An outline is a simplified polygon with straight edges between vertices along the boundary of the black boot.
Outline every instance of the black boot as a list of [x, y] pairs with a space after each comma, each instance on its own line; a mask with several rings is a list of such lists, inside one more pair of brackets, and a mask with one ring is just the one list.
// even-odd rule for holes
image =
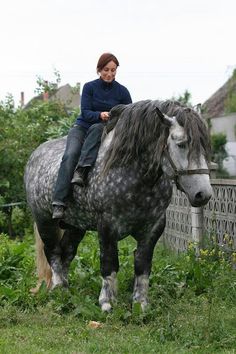
[[71, 181], [72, 184], [75, 184], [80, 186], [83, 187], [87, 185], [87, 181], [88, 173], [90, 169], [90, 167], [79, 167], [79, 168], [75, 170], [74, 175]]
[[62, 219], [64, 216], [65, 207], [62, 205], [53, 205], [53, 213], [52, 218], [55, 219]]

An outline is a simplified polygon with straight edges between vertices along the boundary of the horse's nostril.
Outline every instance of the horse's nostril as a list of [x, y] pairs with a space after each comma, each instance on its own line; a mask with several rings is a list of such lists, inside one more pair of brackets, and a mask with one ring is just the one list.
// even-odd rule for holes
[[203, 203], [207, 203], [210, 198], [211, 198], [211, 194], [210, 193], [202, 192], [203, 191], [196, 193], [195, 198], [195, 202], [201, 204]]
[[204, 193], [202, 192], [198, 192], [195, 197], [196, 200], [200, 201], [200, 200], [204, 199]]

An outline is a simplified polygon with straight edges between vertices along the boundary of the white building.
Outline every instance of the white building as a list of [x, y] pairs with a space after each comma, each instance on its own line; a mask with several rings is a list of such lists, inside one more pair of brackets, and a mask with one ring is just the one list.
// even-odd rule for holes
[[[203, 115], [206, 119], [210, 119], [210, 128], [211, 134], [219, 133], [223, 133], [226, 135], [227, 139], [226, 149], [229, 157], [224, 160], [224, 167], [228, 172], [230, 176], [236, 176], [236, 69], [231, 78], [218, 90], [203, 104]], [[235, 106], [230, 104], [230, 100], [235, 100]]]

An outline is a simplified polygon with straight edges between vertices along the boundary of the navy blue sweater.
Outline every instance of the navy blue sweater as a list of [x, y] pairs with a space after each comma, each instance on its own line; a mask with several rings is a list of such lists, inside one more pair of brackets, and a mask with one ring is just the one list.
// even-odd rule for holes
[[103, 122], [100, 118], [100, 113], [105, 111], [109, 112], [115, 105], [120, 104], [126, 104], [133, 103], [129, 92], [126, 87], [120, 84], [115, 80], [110, 83], [107, 83], [100, 78], [86, 83], [83, 88], [81, 102], [81, 114], [77, 117], [76, 123], [83, 126], [83, 127], [88, 128], [93, 124]]

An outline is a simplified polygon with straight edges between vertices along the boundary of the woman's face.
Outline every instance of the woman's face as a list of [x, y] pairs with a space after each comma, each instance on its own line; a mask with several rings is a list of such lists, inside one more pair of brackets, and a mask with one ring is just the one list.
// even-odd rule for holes
[[99, 73], [102, 80], [104, 80], [106, 82], [112, 82], [115, 78], [117, 67], [117, 65], [112, 61], [111, 61], [107, 63]]

